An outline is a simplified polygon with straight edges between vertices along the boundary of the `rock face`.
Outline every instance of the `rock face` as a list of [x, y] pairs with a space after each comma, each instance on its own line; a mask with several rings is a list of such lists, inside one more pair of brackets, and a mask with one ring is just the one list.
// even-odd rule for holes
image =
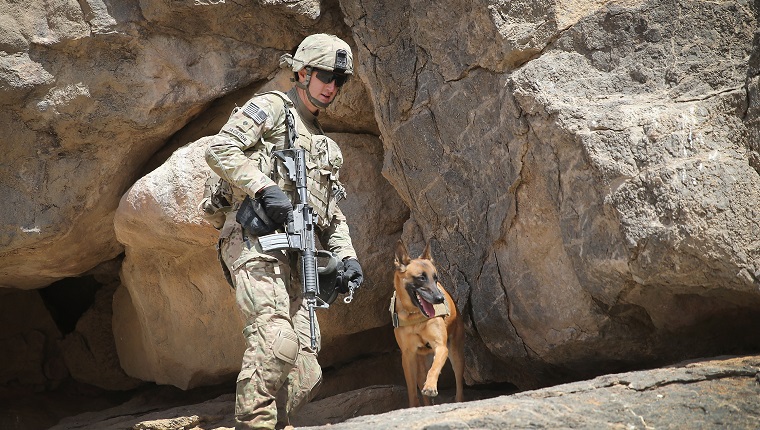
[[[215, 256], [216, 231], [197, 214], [206, 168], [202, 160], [203, 137], [215, 133], [233, 109], [259, 90], [289, 87], [288, 73], [278, 73], [277, 60], [309, 33], [330, 32], [345, 38], [354, 49], [357, 72], [322, 122], [343, 149], [346, 161], [342, 174], [350, 195], [344, 205], [367, 280], [351, 305], [339, 303], [319, 316], [324, 334], [323, 367], [338, 366], [394, 349], [387, 312], [395, 240], [402, 238], [414, 253], [429, 240], [443, 280], [467, 322], [467, 384], [510, 382], [522, 389], [706, 355], [759, 349], [760, 302], [760, 44], [757, 1], [510, 2], [412, 1], [269, 1], [248, 5], [219, 1], [56, 1], [0, 4], [0, 129], [5, 141], [0, 173], [0, 286], [15, 292], [2, 295], [5, 306], [34, 305], [37, 322], [0, 328], [0, 343], [22, 355], [4, 359], [3, 384], [18, 380], [44, 386], [65, 377], [119, 390], [145, 380], [189, 389], [234, 378], [242, 352], [241, 321]], [[112, 286], [113, 343], [123, 375], [111, 352], [96, 348], [91, 362], [108, 372], [94, 372], [49, 360], [52, 343], [71, 364], [84, 352], [82, 338], [100, 339], [110, 293], [101, 293], [75, 334], [55, 330], [31, 291], [16, 295], [16, 290], [57, 289], [57, 281], [75, 284], [114, 260], [120, 282]], [[29, 371], [28, 363], [55, 363], [47, 374]], [[110, 383], [94, 375], [114, 375]]]
[[[525, 388], [553, 378], [576, 377], [586, 373], [728, 346], [708, 334], [723, 331], [730, 342], [757, 345], [757, 339], [735, 329], [758, 317], [758, 175], [755, 136], [758, 127], [747, 106], [756, 105], [757, 67], [756, 9], [749, 3], [714, 4], [671, 1], [585, 6], [585, 13], [568, 17], [564, 9], [547, 4], [530, 9], [505, 4], [461, 10], [457, 1], [437, 6], [433, 13], [420, 3], [397, 3], [393, 12], [372, 4], [345, 5], [347, 21], [359, 43], [361, 63], [377, 106], [378, 121], [387, 153], [392, 154], [384, 169], [426, 237], [438, 240], [434, 249], [461, 308], [468, 309], [471, 326], [470, 379], [479, 381], [503, 377]], [[490, 369], [486, 356], [491, 354], [499, 364]], [[447, 23], [444, 37], [433, 21]], [[439, 11], [458, 10], [456, 17]], [[458, 49], [440, 50], [450, 44]]]
[[754, 428], [758, 425], [757, 404], [753, 401], [758, 392], [757, 378], [758, 364], [756, 358], [711, 361], [687, 364], [646, 372], [635, 372], [609, 375], [591, 380], [468, 403], [464, 409], [461, 404], [449, 404], [420, 409], [409, 409], [353, 419], [343, 423], [301, 428], [345, 430], [406, 428], [410, 430], [436, 428], [458, 429], [543, 428], [624, 428], [633, 429], [682, 427], [685, 423], [694, 428]]

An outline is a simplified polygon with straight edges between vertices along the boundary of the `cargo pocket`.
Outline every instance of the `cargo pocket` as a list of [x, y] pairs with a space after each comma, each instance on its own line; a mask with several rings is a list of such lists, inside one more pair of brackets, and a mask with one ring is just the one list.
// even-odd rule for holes
[[244, 369], [239, 373], [237, 379], [237, 383], [243, 382], [251, 379], [253, 374], [256, 371], [253, 369]]
[[244, 420], [255, 411], [256, 388], [252, 381], [257, 368], [256, 355], [256, 328], [252, 325], [247, 325], [243, 330], [243, 334], [246, 340], [247, 347], [243, 357], [241, 369], [237, 377], [236, 384], [236, 394], [235, 415]]
[[251, 379], [256, 369], [244, 369], [239, 373], [236, 384], [235, 416], [244, 420], [249, 415], [255, 410], [255, 388], [251, 383]]

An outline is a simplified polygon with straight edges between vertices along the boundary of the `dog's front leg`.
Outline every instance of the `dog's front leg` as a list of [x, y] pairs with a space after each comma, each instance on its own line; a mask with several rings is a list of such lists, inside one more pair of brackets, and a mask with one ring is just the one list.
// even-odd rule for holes
[[448, 357], [448, 349], [444, 342], [435, 346], [434, 349], [434, 357], [433, 362], [428, 372], [424, 388], [422, 390], [422, 394], [426, 396], [433, 397], [438, 396], [437, 384], [441, 371]]
[[420, 406], [418, 395], [417, 380], [417, 368], [416, 355], [414, 351], [402, 350], [402, 365], [403, 369], [408, 392], [409, 407], [416, 407]]
[[[417, 382], [418, 390], [422, 391], [425, 385], [428, 372], [432, 365], [434, 354], [423, 354], [418, 351], [417, 358]], [[424, 395], [423, 395], [421, 400], [423, 406], [429, 406], [433, 404], [432, 399], [434, 398]]]

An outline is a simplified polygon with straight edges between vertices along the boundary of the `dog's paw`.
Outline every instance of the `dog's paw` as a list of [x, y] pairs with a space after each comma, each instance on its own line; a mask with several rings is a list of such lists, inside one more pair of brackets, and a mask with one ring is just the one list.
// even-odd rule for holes
[[436, 397], [438, 394], [437, 388], [425, 387], [421, 390], [421, 391], [423, 395], [424, 395], [428, 397]]

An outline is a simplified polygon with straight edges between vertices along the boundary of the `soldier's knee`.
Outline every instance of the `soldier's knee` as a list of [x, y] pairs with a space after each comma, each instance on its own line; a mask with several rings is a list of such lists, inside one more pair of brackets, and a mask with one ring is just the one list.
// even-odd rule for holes
[[300, 348], [298, 338], [295, 332], [292, 329], [282, 328], [278, 330], [273, 342], [272, 347], [274, 355], [281, 360], [289, 364], [294, 365], [298, 356], [299, 350]]

